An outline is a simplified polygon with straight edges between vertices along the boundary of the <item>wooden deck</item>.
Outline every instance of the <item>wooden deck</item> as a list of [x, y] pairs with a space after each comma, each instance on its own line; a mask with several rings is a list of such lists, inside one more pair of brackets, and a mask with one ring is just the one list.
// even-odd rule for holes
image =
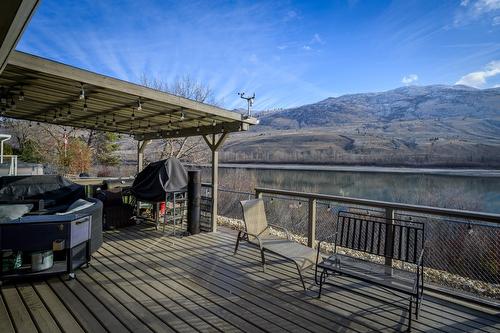
[[[337, 278], [339, 287], [327, 287], [321, 300], [315, 299], [317, 288], [313, 285], [312, 272], [306, 277], [311, 290], [306, 293], [301, 288], [294, 266], [275, 258], [270, 259], [266, 274], [261, 271], [258, 250], [246, 245], [241, 247], [237, 256], [232, 255], [235, 237], [233, 233], [225, 231], [182, 238], [171, 238], [149, 227], [139, 226], [105, 233], [105, 243], [95, 256], [89, 269], [77, 270], [77, 279], [68, 281], [62, 276], [40, 281], [4, 285], [1, 289], [0, 306], [0, 332], [121, 332], [177, 331], [184, 332], [242, 331], [257, 332], [262, 331], [361, 332], [406, 330], [406, 302], [390, 293], [347, 278]], [[426, 295], [420, 319], [414, 322], [413, 331], [452, 332], [500, 332], [500, 315], [496, 312], [441, 297]]]

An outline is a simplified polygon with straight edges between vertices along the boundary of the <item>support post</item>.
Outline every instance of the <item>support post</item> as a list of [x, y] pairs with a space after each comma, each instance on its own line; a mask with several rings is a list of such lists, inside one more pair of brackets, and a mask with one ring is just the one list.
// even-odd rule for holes
[[314, 198], [309, 198], [308, 211], [308, 247], [314, 248], [316, 231], [316, 214], [317, 200]]
[[137, 144], [137, 173], [141, 172], [143, 170], [144, 158], [144, 152], [146, 145], [150, 143], [150, 140], [145, 140], [147, 141], [138, 141]]
[[207, 135], [203, 135], [204, 140], [212, 151], [212, 197], [211, 199], [212, 207], [211, 215], [212, 219], [212, 232], [216, 232], [217, 230], [218, 206], [217, 208], [218, 196], [218, 170], [219, 160], [218, 149], [224, 142], [227, 137], [227, 132], [223, 132], [217, 139], [217, 134]]
[[385, 251], [385, 271], [387, 275], [393, 275], [393, 260], [391, 256], [394, 242], [393, 223], [394, 225], [395, 212], [393, 208], [387, 207], [386, 209], [385, 207], [386, 228]]

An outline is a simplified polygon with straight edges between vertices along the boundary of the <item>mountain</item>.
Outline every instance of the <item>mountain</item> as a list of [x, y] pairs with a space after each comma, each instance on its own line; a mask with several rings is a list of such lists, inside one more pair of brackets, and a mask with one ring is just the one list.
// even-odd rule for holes
[[277, 129], [295, 129], [300, 128], [337, 126], [343, 124], [349, 124], [363, 122], [386, 122], [409, 120], [424, 120], [442, 118], [470, 117], [478, 119], [500, 116], [500, 88], [486, 89], [482, 90], [460, 85], [451, 86], [441, 85], [433, 85], [431, 86], [410, 86], [379, 93], [365, 93], [345, 95], [335, 98], [328, 98], [320, 102], [269, 114], [263, 115], [260, 121], [261, 125]]
[[433, 85], [429, 86], [407, 86], [384, 92], [352, 94], [326, 99], [316, 103], [278, 111], [261, 113], [260, 124], [248, 132], [236, 134], [225, 144], [221, 157], [224, 162], [284, 163], [379, 165], [424, 166], [435, 166], [500, 167], [500, 88], [477, 89], [461, 85]]

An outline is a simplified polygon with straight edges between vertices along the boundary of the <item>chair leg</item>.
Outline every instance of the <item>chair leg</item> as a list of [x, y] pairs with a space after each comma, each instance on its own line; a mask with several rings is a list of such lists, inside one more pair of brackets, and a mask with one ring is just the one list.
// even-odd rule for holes
[[417, 296], [416, 300], [415, 315], [417, 321], [419, 318], [419, 312], [421, 304], [421, 298], [420, 298]]
[[263, 271], [264, 273], [266, 270], [266, 265], [265, 258], [264, 249], [261, 249], [261, 256]]
[[303, 287], [304, 291], [307, 291], [304, 281], [303, 276], [299, 267], [297, 263], [295, 263], [297, 268], [298, 273]]
[[321, 298], [322, 288], [323, 283], [325, 282], [324, 279], [325, 274], [326, 270], [324, 268], [320, 276], [319, 290], [318, 295], [318, 299]]
[[237, 252], [239, 245], [241, 235], [241, 231], [239, 231], [237, 238], [237, 239], [234, 251], [234, 255], [238, 254], [237, 253]]

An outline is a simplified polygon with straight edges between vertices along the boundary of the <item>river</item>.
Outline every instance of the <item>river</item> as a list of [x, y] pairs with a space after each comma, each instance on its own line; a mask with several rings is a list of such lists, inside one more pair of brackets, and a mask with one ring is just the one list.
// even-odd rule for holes
[[[361, 167], [287, 166], [283, 165], [273, 166], [259, 165], [220, 165], [220, 186], [240, 190], [250, 190], [255, 186], [338, 195], [360, 198], [460, 209], [489, 212], [500, 214], [500, 170], [450, 169], [419, 169], [397, 168]], [[204, 167], [203, 174], [204, 181], [210, 181], [210, 170]]]

